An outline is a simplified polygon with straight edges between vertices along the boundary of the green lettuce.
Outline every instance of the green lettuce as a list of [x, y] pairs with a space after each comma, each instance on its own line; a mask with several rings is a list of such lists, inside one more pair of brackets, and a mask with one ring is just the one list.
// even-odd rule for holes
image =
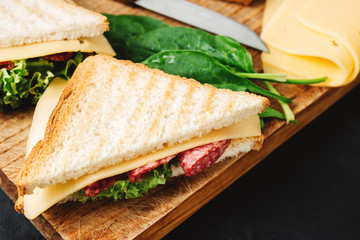
[[13, 61], [15, 67], [10, 70], [6, 70], [5, 68], [0, 69], [0, 111], [19, 108], [19, 107], [31, 104], [36, 104], [39, 99], [47, 87], [55, 77], [62, 77], [69, 80], [78, 64], [84, 60], [85, 56], [83, 53], [79, 52], [74, 54], [72, 58], [65, 62], [53, 62], [40, 58], [22, 59]]
[[166, 182], [172, 175], [171, 165], [175, 165], [177, 164], [175, 160], [173, 160], [168, 163], [162, 165], [151, 171], [140, 181], [136, 183], [131, 182], [127, 176], [125, 179], [117, 181], [115, 184], [97, 195], [93, 197], [87, 197], [83, 189], [80, 190], [73, 194], [73, 199], [74, 199], [83, 203], [87, 202], [89, 200], [95, 201], [104, 198], [112, 198], [116, 201], [120, 199], [131, 199], [141, 197], [149, 191], [149, 189], [154, 188], [160, 184], [165, 184]]

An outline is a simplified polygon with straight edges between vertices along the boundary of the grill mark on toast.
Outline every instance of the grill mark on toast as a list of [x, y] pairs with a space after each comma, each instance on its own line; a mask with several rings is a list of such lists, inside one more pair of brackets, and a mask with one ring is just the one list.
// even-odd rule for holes
[[[215, 92], [216, 92], [216, 88], [209, 88], [211, 89], [209, 93], [205, 102], [204, 103], [205, 111], [204, 109], [205, 114], [207, 112], [212, 112], [212, 110], [211, 105], [214, 100]], [[207, 115], [203, 114], [201, 121], [202, 125], [205, 121], [205, 116]]]
[[[152, 100], [150, 98], [152, 97], [151, 92], [152, 94], [152, 90], [155, 86], [156, 81], [147, 81], [147, 83], [143, 90], [143, 94], [139, 94], [140, 97], [141, 95], [142, 101], [141, 100], [131, 116], [134, 120], [132, 121], [137, 122], [138, 122], [139, 117], [143, 115], [142, 112], [146, 111], [146, 108], [144, 108], [144, 103], [145, 103]], [[156, 74], [155, 73], [151, 73], [150, 79], [151, 79], [155, 78]], [[125, 159], [130, 159], [137, 156], [129, 156], [130, 157]]]
[[189, 106], [191, 106], [193, 102], [193, 94], [196, 88], [195, 87], [193, 84], [190, 84], [188, 90], [188, 91], [185, 95], [184, 93], [183, 99], [188, 100], [188, 102], [185, 102], [185, 108], [184, 105], [181, 107], [180, 108], [180, 112], [179, 110], [178, 116], [177, 120], [174, 124], [172, 128], [173, 129], [172, 134], [175, 135], [178, 133], [178, 128], [180, 124], [181, 118], [181, 116], [185, 116], [189, 113], [190, 107], [186, 107]]
[[[116, 76], [116, 73], [118, 70], [117, 66], [113, 64], [111, 67], [109, 72], [110, 72], [108, 76]], [[104, 145], [106, 141], [102, 138], [101, 139], [98, 144], [99, 144], [98, 148], [101, 149]], [[112, 88], [111, 84], [107, 84], [109, 85], [106, 85], [103, 87], [109, 89]], [[93, 158], [96, 157], [99, 152], [95, 152], [93, 156]], [[118, 110], [121, 109], [121, 105], [117, 105], [117, 108]], [[121, 140], [118, 145], [123, 144], [123, 139], [122, 138]], [[89, 128], [91, 128], [91, 123], [92, 122], [88, 122], [87, 125], [90, 125]], [[111, 90], [106, 90], [109, 91]]]
[[171, 77], [169, 85], [165, 93], [162, 104], [161, 104], [154, 120], [151, 124], [151, 126], [149, 130], [146, 138], [146, 142], [148, 142], [151, 136], [156, 128], [159, 124], [159, 120], [161, 116], [161, 114], [166, 106], [169, 105], [169, 101], [168, 100], [171, 94], [172, 94], [172, 89], [174, 88], [175, 82]]
[[[128, 84], [127, 84], [129, 89], [133, 89], [135, 85], [136, 77], [135, 78], [136, 73], [137, 72], [133, 69], [132, 68], [129, 74], [129, 77]], [[135, 120], [136, 118], [136, 113], [135, 115], [136, 110], [139, 110], [139, 106], [138, 106], [134, 108], [129, 118], [128, 117], [128, 121], [134, 118]], [[137, 96], [137, 101], [136, 102], [141, 102], [139, 101], [138, 101], [140, 98], [137, 94], [136, 98]], [[130, 124], [129, 125], [130, 129], [132, 127], [135, 127]]]
[[[232, 107], [233, 109], [233, 104], [231, 103], [232, 101], [230, 97], [226, 96], [226, 99], [222, 99], [224, 102], [225, 103], [223, 108], [222, 109], [222, 115], [223, 117], [226, 113], [227, 112], [231, 111]], [[226, 100], [226, 104], [225, 102]]]
[[[144, 89], [145, 94], [142, 95], [141, 98], [143, 98], [143, 101], [139, 101], [140, 104], [138, 105], [131, 116], [134, 120], [134, 122], [137, 122], [137, 118], [138, 119], [140, 115], [141, 117], [141, 112], [144, 110], [143, 105], [144, 107], [144, 102], [147, 102], [151, 95], [152, 94], [150, 94], [155, 85], [155, 81], [147, 81], [147, 84]], [[155, 77], [153, 73], [151, 78]], [[145, 99], [144, 97], [145, 95]], [[138, 98], [140, 99], [140, 97]]]
[[[133, 110], [131, 114], [129, 114], [129, 116], [127, 120], [129, 123], [128, 127], [131, 128], [136, 128], [136, 125], [134, 125], [130, 122], [136, 122], [140, 113], [140, 112], [143, 107], [143, 102], [140, 101], [141, 95], [136, 95], [136, 102], [139, 103]], [[137, 71], [133, 69], [131, 69], [129, 75], [129, 79], [127, 84], [130, 91], [135, 87], [136, 83], [136, 75]], [[148, 81], [147, 85], [145, 88], [146, 90], [144, 91], [150, 91], [153, 87], [154, 84], [153, 81]], [[122, 138], [120, 144], [124, 143], [123, 142], [123, 139], [128, 139], [129, 135], [130, 137], [130, 132], [127, 132], [127, 135], [124, 136], [124, 138]], [[133, 121], [130, 120], [134, 119], [133, 120]]]
[[[29, 10], [29, 12], [31, 12], [35, 15], [40, 15], [44, 16], [44, 20], [49, 21], [51, 21], [54, 25], [60, 25], [55, 21], [56, 19], [53, 15], [46, 12], [41, 11], [36, 7], [38, 6], [32, 6], [34, 5], [28, 6], [30, 5], [24, 5], [25, 8]], [[58, 7], [57, 4], [56, 7]], [[46, 19], [45, 17], [46, 15]]]

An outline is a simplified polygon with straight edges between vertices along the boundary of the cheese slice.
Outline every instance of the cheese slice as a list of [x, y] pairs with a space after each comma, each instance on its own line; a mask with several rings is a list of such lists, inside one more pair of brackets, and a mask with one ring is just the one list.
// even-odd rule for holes
[[35, 109], [26, 147], [26, 157], [28, 156], [31, 150], [36, 144], [38, 142], [44, 138], [47, 123], [50, 116], [53, 110], [57, 104], [61, 94], [67, 83], [67, 81], [58, 77], [53, 79], [53, 80], [46, 89], [41, 97], [38, 102]]
[[[294, 78], [293, 76], [294, 74], [300, 76], [296, 78], [302, 79], [311, 78], [320, 78], [326, 76], [329, 78], [325, 83], [315, 84], [321, 86], [333, 86], [331, 87], [339, 86], [343, 84], [347, 81], [348, 77], [352, 72], [352, 70], [339, 67], [344, 65], [340, 63], [336, 63], [325, 58], [312, 56], [301, 56], [285, 52], [273, 47], [269, 46], [270, 55], [266, 53], [262, 54], [262, 60], [263, 64], [264, 72], [271, 73], [277, 73], [286, 74], [288, 78]], [[282, 70], [281, 71], [271, 72], [268, 70], [270, 66], [275, 67]]]
[[[328, 76], [328, 81], [317, 85], [333, 87], [340, 86], [348, 83], [354, 79], [359, 71], [359, 63], [360, 44], [358, 40], [358, 32], [360, 28], [359, 19], [356, 9], [360, 8], [360, 1], [352, 0], [343, 7], [340, 1], [333, 0], [329, 1], [306, 0], [302, 1], [294, 0], [267, 0], [264, 16], [264, 27], [261, 37], [269, 47], [270, 53], [262, 53], [262, 59], [265, 72], [278, 69], [275, 73], [282, 73], [292, 76], [296, 75], [302, 78], [314, 78]], [[349, 18], [345, 17], [350, 14]]]
[[107, 40], [103, 35], [100, 35], [95, 37], [91, 37], [73, 40], [67, 40], [51, 41], [39, 43], [29, 44], [7, 48], [0, 49], [0, 62], [5, 61], [33, 58], [43, 56], [64, 52], [75, 52], [79, 51], [84, 52], [93, 52], [100, 53], [112, 56], [115, 56], [116, 54]]
[[283, 4], [284, 0], [267, 0], [265, 4], [265, 9], [263, 17], [263, 23], [262, 27], [263, 31], [267, 26], [270, 21], [279, 9], [282, 4]]
[[354, 63], [354, 71], [347, 81], [346, 84], [355, 79], [359, 72], [360, 66], [360, 43], [359, 39], [360, 27], [360, 17], [359, 13], [360, 7], [360, 0], [347, 0], [346, 2], [335, 0], [308, 0], [310, 1], [297, 11], [296, 16], [299, 22], [311, 29], [322, 33], [337, 39], [336, 44], [343, 44], [352, 56]]
[[[49, 208], [75, 192], [96, 181], [109, 177], [123, 173], [142, 166], [146, 164], [163, 158], [195, 147], [214, 142], [228, 139], [232, 139], [255, 136], [261, 135], [260, 122], [258, 115], [254, 116], [228, 127], [212, 131], [208, 134], [204, 136], [195, 138], [177, 145], [165, 148], [131, 160], [125, 161], [117, 165], [108, 168], [102, 169], [95, 173], [83, 176], [78, 179], [62, 184], [53, 185], [46, 188], [36, 188], [32, 195], [24, 195], [24, 215], [29, 219], [33, 219]], [[47, 122], [66, 84], [65, 80], [56, 77], [48, 87], [40, 99], [36, 107], [30, 132], [28, 140], [27, 154], [37, 142], [43, 138], [45, 131]]]

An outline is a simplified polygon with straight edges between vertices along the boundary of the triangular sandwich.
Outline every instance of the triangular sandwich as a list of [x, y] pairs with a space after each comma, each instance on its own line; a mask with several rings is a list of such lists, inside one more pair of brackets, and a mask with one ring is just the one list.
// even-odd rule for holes
[[[47, 123], [45, 136], [40, 135], [39, 139], [44, 138], [33, 147], [17, 177], [19, 197], [16, 207], [20, 211], [24, 211], [27, 218], [33, 218], [53, 205], [78, 193], [93, 197], [109, 188], [114, 191], [121, 186], [110, 187], [120, 180], [130, 189], [129, 184], [151, 188], [153, 183], [149, 179], [149, 172], [157, 170], [153, 175], [160, 179], [169, 177], [169, 167], [175, 175], [182, 173], [191, 176], [204, 171], [219, 159], [232, 156], [261, 147], [263, 139], [260, 128], [258, 113], [263, 112], [270, 103], [267, 99], [250, 93], [219, 89], [209, 85], [203, 85], [194, 80], [167, 74], [159, 70], [151, 69], [143, 65], [102, 55], [89, 57], [79, 66], [61, 94], [60, 98]], [[122, 196], [118, 193], [114, 193], [115, 199], [137, 197], [133, 195]], [[150, 184], [137, 184], [148, 179]], [[173, 166], [166, 165], [171, 162], [175, 162]]]

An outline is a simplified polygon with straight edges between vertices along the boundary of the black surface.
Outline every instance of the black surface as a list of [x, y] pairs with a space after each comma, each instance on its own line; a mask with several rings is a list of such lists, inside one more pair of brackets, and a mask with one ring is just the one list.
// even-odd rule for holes
[[[213, 200], [165, 237], [165, 239], [233, 239], [256, 240], [290, 239], [295, 240], [317, 240], [360, 239], [360, 110], [359, 106], [360, 98], [360, 85], [350, 93], [293, 137]], [[15, 213], [12, 205], [5, 194], [0, 192], [0, 239], [41, 239], [40, 235], [25, 218]]]

